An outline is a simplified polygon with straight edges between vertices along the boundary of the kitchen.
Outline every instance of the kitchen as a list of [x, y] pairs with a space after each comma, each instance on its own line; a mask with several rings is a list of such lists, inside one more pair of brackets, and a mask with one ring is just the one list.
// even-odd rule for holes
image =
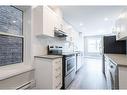
[[[0, 13], [1, 41], [0, 43], [2, 47], [1, 52], [0, 77], [0, 89], [62, 89], [127, 89], [126, 78], [125, 74], [127, 71], [126, 43], [127, 35], [126, 31], [127, 29], [126, 25], [127, 15], [127, 11], [125, 6], [115, 6], [117, 7], [111, 6], [0, 6]], [[93, 66], [95, 66], [93, 69], [98, 69], [96, 66], [96, 61], [99, 63], [99, 72], [100, 74], [105, 73], [102, 75], [105, 79], [101, 79], [105, 82], [104, 84], [105, 88], [92, 87], [94, 88], [87, 88], [87, 85], [91, 85], [93, 80], [99, 77], [94, 75], [94, 70], [90, 77], [88, 72], [84, 72], [93, 67], [85, 66], [90, 64], [89, 62], [95, 63]], [[87, 48], [88, 43], [84, 43], [88, 40], [84, 40], [85, 38], [88, 39], [96, 38], [96, 36], [100, 36], [100, 40], [96, 41], [97, 45], [95, 44], [93, 45], [94, 39], [91, 44]], [[101, 30], [94, 32], [97, 26], [97, 24], [99, 25], [107, 22], [108, 25], [102, 25], [106, 31]], [[84, 26], [84, 22], [81, 21], [85, 19], [90, 30], [88, 30]], [[113, 19], [112, 23], [108, 22], [111, 19], [105, 16], [118, 17]], [[85, 76], [89, 77], [88, 82], [82, 81]], [[92, 14], [93, 11], [98, 11], [99, 9], [103, 9], [98, 12], [99, 14]], [[98, 18], [101, 18], [102, 15], [104, 21], [100, 22]], [[71, 10], [75, 10], [77, 13], [76, 15], [74, 11]], [[105, 14], [101, 15], [104, 10]], [[91, 19], [87, 19], [90, 15]], [[80, 84], [84, 84], [83, 88]], [[79, 20], [80, 16], [83, 18]], [[96, 16], [95, 19], [91, 17]], [[95, 50], [94, 46], [98, 48]], [[109, 12], [109, 15], [105, 15]], [[75, 22], [77, 19], [79, 22]], [[87, 23], [93, 21], [93, 23]], [[91, 25], [94, 27], [91, 29]], [[110, 31], [108, 29], [110, 25]], [[91, 31], [87, 33], [86, 31]], [[91, 82], [89, 80], [93, 79]], [[77, 29], [81, 28], [81, 30]], [[83, 73], [79, 72], [83, 71]]]

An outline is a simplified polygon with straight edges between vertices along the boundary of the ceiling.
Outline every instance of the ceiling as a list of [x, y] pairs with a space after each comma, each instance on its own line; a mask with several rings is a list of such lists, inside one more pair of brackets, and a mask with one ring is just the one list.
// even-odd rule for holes
[[110, 34], [112, 32], [112, 28], [115, 23], [116, 20], [123, 10], [126, 11], [127, 7], [127, 6], [60, 6], [61, 9], [63, 13], [63, 18], [70, 24], [71, 24], [74, 29], [79, 32], [83, 32], [86, 36], [91, 35], [95, 35]]

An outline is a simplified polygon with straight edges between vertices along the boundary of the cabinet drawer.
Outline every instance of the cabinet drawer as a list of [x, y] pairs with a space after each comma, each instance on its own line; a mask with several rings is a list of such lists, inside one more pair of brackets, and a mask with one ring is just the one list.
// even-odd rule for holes
[[62, 63], [62, 58], [57, 58], [56, 60], [55, 58], [53, 62], [56, 64], [59, 63]]
[[62, 58], [57, 58], [59, 59], [55, 59], [53, 62], [53, 67], [55, 68], [59, 68], [62, 64]]
[[60, 81], [55, 87], [56, 89], [60, 89], [62, 86], [62, 81]]
[[55, 75], [53, 81], [54, 83], [54, 87], [55, 89], [59, 87], [59, 86], [62, 82], [62, 77], [61, 73], [59, 74], [56, 76]]
[[60, 66], [57, 68], [53, 68], [53, 74], [57, 76], [58, 74], [62, 72], [62, 67]]
[[61, 67], [57, 70], [59, 71], [54, 70], [53, 73], [53, 78], [54, 82], [56, 82], [61, 79], [62, 79], [62, 71]]

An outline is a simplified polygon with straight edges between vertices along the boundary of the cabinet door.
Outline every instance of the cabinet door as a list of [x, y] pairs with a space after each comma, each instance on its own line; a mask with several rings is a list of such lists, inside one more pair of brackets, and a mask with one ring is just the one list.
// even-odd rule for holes
[[55, 24], [54, 23], [56, 22], [53, 22], [57, 19], [56, 18], [51, 9], [47, 7], [44, 7], [43, 12], [43, 34], [45, 35], [54, 37], [54, 28]]
[[67, 32], [67, 24], [62, 18], [61, 20], [62, 29], [66, 34]]
[[38, 6], [34, 8], [33, 9], [33, 28], [35, 35], [39, 35], [43, 33], [43, 6]]
[[78, 54], [77, 59], [77, 70], [79, 70], [80, 69], [82, 65], [81, 54]]
[[122, 18], [118, 20], [117, 21], [116, 25], [116, 29], [117, 35], [116, 40], [126, 40], [127, 38], [127, 18]]
[[53, 19], [53, 27], [59, 29], [60, 29], [60, 24], [59, 17], [57, 15], [56, 16], [54, 12]]
[[119, 67], [119, 89], [127, 89], [127, 74], [126, 76], [127, 72], [127, 68], [125, 67]]
[[72, 30], [67, 28], [66, 31], [68, 32], [66, 32], [68, 36], [67, 36], [66, 40], [70, 42], [73, 42], [73, 35]]
[[36, 58], [35, 61], [35, 65], [34, 63], [35, 69], [35, 75], [36, 85], [36, 89], [52, 89], [52, 60], [43, 58]]

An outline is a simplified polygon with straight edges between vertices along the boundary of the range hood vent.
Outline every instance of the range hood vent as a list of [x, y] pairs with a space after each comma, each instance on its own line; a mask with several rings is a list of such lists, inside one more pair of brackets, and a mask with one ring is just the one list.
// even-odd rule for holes
[[67, 37], [67, 34], [61, 30], [54, 30], [54, 33], [55, 37]]

